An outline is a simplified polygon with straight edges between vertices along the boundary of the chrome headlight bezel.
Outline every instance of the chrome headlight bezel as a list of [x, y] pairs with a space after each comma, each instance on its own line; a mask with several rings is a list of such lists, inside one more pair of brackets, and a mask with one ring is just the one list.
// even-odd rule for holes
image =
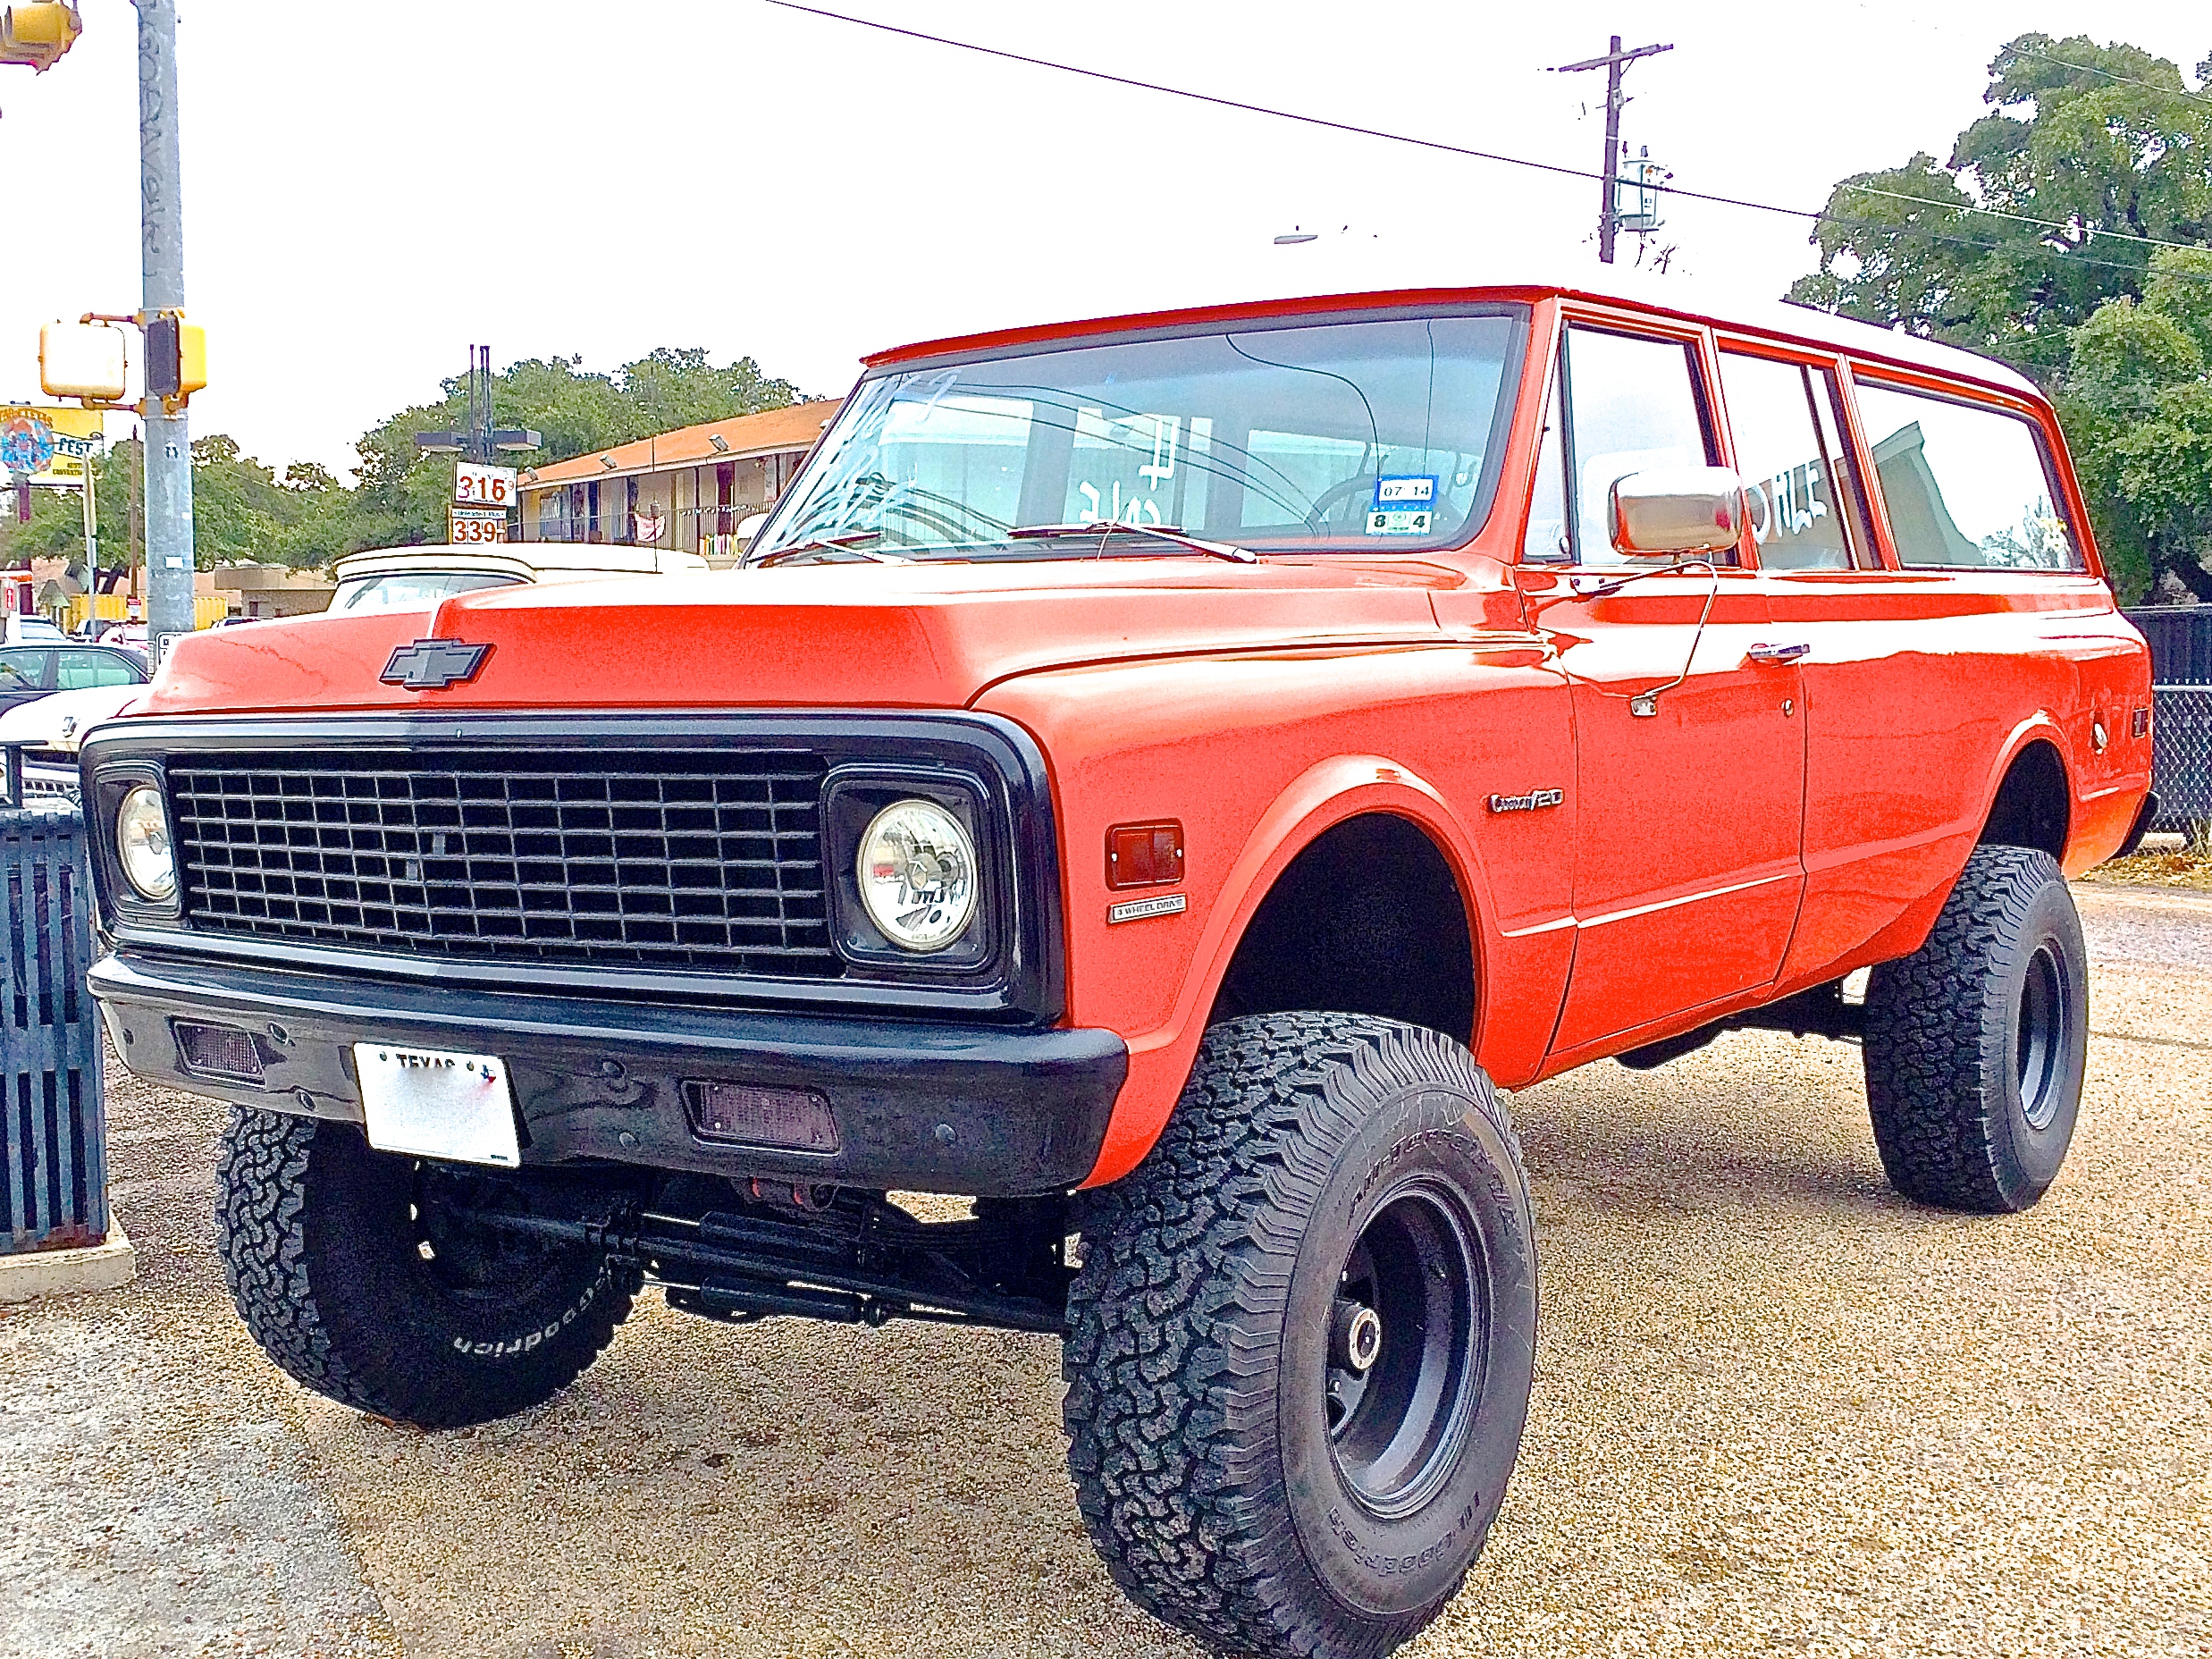
[[175, 857], [175, 816], [169, 797], [165, 771], [156, 758], [135, 758], [88, 762], [83, 769], [80, 792], [85, 833], [91, 847], [96, 889], [104, 925], [131, 924], [172, 930], [181, 921], [183, 875], [181, 858], [177, 860], [174, 888], [164, 898], [148, 897], [126, 873], [120, 836], [120, 816], [124, 799], [138, 788], [149, 788], [161, 801]]
[[178, 864], [173, 834], [164, 791], [151, 780], [131, 783], [123, 791], [114, 813], [117, 868], [135, 897], [145, 903], [164, 905], [174, 904], [178, 888]]
[[[823, 872], [830, 890], [831, 931], [837, 948], [857, 975], [869, 978], [971, 979], [997, 972], [1013, 912], [1009, 859], [988, 783], [970, 774], [856, 765], [837, 770], [826, 782], [822, 797]], [[909, 803], [940, 813], [955, 828], [973, 872], [969, 911], [940, 941], [917, 945], [902, 940], [879, 919], [862, 888], [862, 859], [868, 838], [887, 813]]]

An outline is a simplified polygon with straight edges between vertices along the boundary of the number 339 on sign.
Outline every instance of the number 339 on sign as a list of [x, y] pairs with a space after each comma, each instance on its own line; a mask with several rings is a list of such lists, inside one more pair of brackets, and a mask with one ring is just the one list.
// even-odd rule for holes
[[503, 509], [456, 507], [449, 508], [449, 543], [455, 544], [504, 543], [507, 539], [507, 516]]

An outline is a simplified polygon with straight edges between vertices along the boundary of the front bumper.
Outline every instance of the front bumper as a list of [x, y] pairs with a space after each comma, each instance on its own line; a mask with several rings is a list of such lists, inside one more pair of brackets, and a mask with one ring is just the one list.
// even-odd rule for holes
[[[268, 1109], [357, 1123], [363, 1114], [350, 1046], [359, 1040], [494, 1055], [505, 1061], [516, 1091], [526, 1166], [593, 1159], [718, 1175], [983, 1195], [1040, 1192], [1073, 1187], [1091, 1171], [1128, 1065], [1126, 1047], [1114, 1032], [837, 1017], [476, 990], [160, 957], [128, 948], [97, 964], [88, 974], [119, 1055], [136, 1074], [191, 1091]], [[817, 1154], [704, 1140], [694, 1131], [685, 1085], [718, 1082], [813, 1091], [828, 1099], [838, 1130], [838, 1151]], [[259, 1085], [189, 1070], [172, 1026], [177, 1019], [240, 1026], [254, 1034], [265, 1067]]]

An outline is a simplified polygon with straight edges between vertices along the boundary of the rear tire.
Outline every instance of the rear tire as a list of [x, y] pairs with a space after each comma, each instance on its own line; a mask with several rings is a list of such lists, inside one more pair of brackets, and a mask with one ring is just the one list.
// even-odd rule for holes
[[447, 1167], [372, 1150], [353, 1125], [233, 1107], [217, 1166], [217, 1240], [227, 1284], [249, 1330], [279, 1368], [305, 1385], [357, 1410], [428, 1428], [458, 1427], [511, 1414], [550, 1399], [592, 1362], [627, 1313], [635, 1284], [611, 1269], [603, 1253], [570, 1247], [515, 1246], [445, 1219], [433, 1196], [450, 1177]]
[[1518, 1145], [1488, 1081], [1463, 1046], [1430, 1030], [1367, 1016], [1291, 1012], [1233, 1020], [1207, 1032], [1191, 1079], [1163, 1136], [1137, 1172], [1089, 1196], [1064, 1353], [1070, 1467], [1089, 1535], [1117, 1583], [1144, 1608], [1221, 1652], [1309, 1658], [1382, 1655], [1418, 1633], [1459, 1589], [1496, 1515], [1518, 1452], [1531, 1385], [1536, 1303], [1533, 1227]]
[[1975, 849], [1927, 940], [1913, 955], [1873, 968], [1865, 1002], [1864, 1060], [1872, 1125], [1885, 1171], [1899, 1193], [1932, 1207], [1983, 1213], [2017, 1212], [2035, 1203], [2056, 1178], [2070, 1144], [2080, 1106], [2088, 1036], [2087, 960], [2079, 920], [2062, 872], [2048, 854], [2032, 849], [1986, 845]]

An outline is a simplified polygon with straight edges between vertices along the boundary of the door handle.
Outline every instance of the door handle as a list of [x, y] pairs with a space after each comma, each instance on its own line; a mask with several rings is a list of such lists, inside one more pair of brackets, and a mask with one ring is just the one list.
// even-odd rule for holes
[[1793, 661], [1808, 654], [1812, 647], [1807, 643], [1777, 644], [1762, 643], [1752, 644], [1747, 651], [1747, 656], [1751, 661], [1766, 663], [1784, 663]]

